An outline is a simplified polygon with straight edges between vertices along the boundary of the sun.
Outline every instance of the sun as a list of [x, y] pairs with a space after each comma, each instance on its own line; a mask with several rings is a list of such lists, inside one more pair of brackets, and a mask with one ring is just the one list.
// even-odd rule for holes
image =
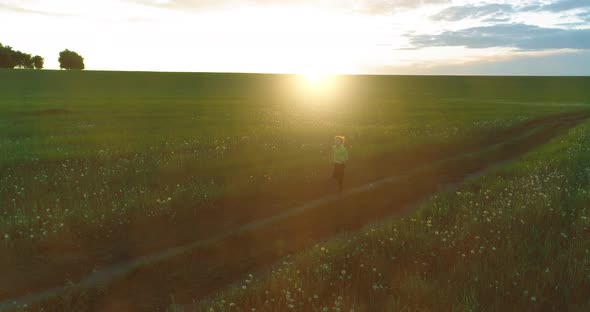
[[322, 71], [315, 69], [314, 70], [306, 71], [299, 73], [297, 78], [299, 87], [298, 86], [299, 90], [303, 91], [307, 94], [312, 95], [310, 94], [325, 96], [329, 95], [334, 91], [338, 84], [337, 75], [332, 73], [328, 71]]
[[325, 74], [319, 73], [305, 73], [307, 74], [303, 74], [303, 77], [306, 82], [312, 85], [318, 85], [322, 83], [325, 80], [326, 76]]

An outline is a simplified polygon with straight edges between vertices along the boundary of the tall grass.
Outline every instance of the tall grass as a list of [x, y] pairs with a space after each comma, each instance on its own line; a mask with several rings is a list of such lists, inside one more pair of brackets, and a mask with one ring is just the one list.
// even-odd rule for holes
[[[0, 71], [0, 208], [0, 234], [3, 244], [9, 245], [16, 240], [37, 242], [67, 231], [79, 235], [94, 233], [106, 238], [114, 231], [127, 228], [138, 217], [174, 218], [179, 212], [197, 212], [212, 201], [231, 194], [282, 185], [291, 181], [314, 181], [326, 174], [332, 135], [339, 134], [347, 135], [353, 158], [360, 167], [383, 156], [421, 146], [456, 145], [479, 142], [492, 132], [540, 115], [574, 109], [590, 96], [575, 86], [586, 83], [584, 79], [508, 79], [449, 77], [343, 77], [340, 89], [331, 96], [306, 94], [291, 76], [254, 75], [142, 73]], [[517, 92], [516, 87], [546, 86], [542, 98], [535, 92]], [[564, 88], [573, 90], [564, 98]], [[494, 90], [503, 90], [499, 98]]]
[[528, 311], [532, 310], [581, 311], [590, 309], [590, 212], [588, 207], [590, 178], [590, 123], [585, 123], [520, 159], [477, 179], [469, 181], [459, 189], [440, 193], [403, 218], [386, 220], [321, 243], [297, 255], [288, 257], [267, 271], [248, 276], [228, 289], [198, 304], [172, 306], [175, 311], [472, 311]]

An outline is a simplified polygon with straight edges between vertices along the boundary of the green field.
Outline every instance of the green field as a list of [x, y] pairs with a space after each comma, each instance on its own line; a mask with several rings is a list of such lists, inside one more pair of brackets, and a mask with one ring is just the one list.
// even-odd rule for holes
[[[294, 231], [276, 246], [275, 233], [260, 229], [256, 241], [267, 235], [268, 247], [248, 243], [243, 267], [220, 268], [210, 263], [197, 268], [186, 261], [171, 267], [177, 272], [161, 271], [159, 276], [185, 275], [186, 284], [172, 285], [153, 298], [154, 306], [174, 300], [198, 300], [254, 270], [259, 271], [281, 258], [313, 246], [317, 242], [346, 231], [345, 238], [327, 242], [329, 253], [313, 248], [292, 259], [281, 272], [256, 280], [254, 289], [232, 291], [199, 306], [224, 310], [231, 301], [244, 311], [254, 306], [269, 310], [294, 308], [305, 311], [337, 307], [368, 311], [397, 307], [408, 310], [477, 309], [532, 304], [512, 286], [514, 272], [524, 275], [518, 285], [544, 307], [558, 308], [573, 302], [588, 305], [579, 296], [589, 289], [587, 213], [583, 209], [588, 176], [584, 172], [584, 126], [576, 126], [587, 118], [590, 101], [590, 78], [526, 77], [340, 76], [324, 89], [314, 88], [295, 75], [81, 72], [2, 70], [0, 74], [0, 208], [0, 276], [0, 302], [29, 292], [78, 280], [91, 270], [227, 231], [271, 216], [336, 191], [331, 179], [330, 151], [334, 135], [346, 135], [351, 157], [345, 184], [349, 189], [400, 173], [412, 176], [404, 191], [385, 186], [331, 204], [330, 209], [349, 211], [349, 216], [311, 215], [284, 228]], [[501, 171], [466, 185], [459, 193], [443, 193], [410, 215], [354, 232], [360, 227], [436, 192], [438, 183], [458, 182], [485, 166], [508, 161], [548, 141], [552, 142]], [[125, 293], [116, 286], [77, 305], [79, 310], [105, 308]], [[325, 231], [303, 226], [310, 220], [324, 220]], [[537, 280], [545, 266], [552, 272], [544, 285]], [[128, 300], [133, 308], [142, 300], [141, 292]], [[155, 288], [160, 281], [148, 280], [141, 287]], [[412, 170], [431, 166], [428, 172], [408, 173]], [[209, 285], [200, 273], [217, 280]], [[560, 286], [551, 295], [547, 284]], [[492, 246], [500, 257], [490, 258]], [[385, 206], [391, 211], [366, 209]], [[297, 229], [303, 232], [298, 240], [294, 238]], [[451, 288], [446, 280], [458, 281]], [[560, 190], [550, 189], [558, 181]]]
[[441, 193], [417, 208], [415, 213], [403, 218], [374, 223], [359, 230], [319, 244], [274, 266], [269, 272], [247, 276], [224, 292], [198, 304], [173, 305], [170, 311], [588, 311], [590, 307], [590, 213], [588, 206], [590, 199], [590, 154], [590, 122], [569, 131], [566, 135], [519, 160], [480, 178], [472, 180], [455, 190]]

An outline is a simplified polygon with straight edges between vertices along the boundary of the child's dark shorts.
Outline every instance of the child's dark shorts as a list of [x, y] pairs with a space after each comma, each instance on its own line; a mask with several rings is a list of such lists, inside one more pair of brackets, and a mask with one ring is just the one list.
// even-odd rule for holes
[[345, 164], [342, 164], [336, 163], [335, 162], [332, 177], [335, 179], [339, 179], [337, 180], [343, 179], [344, 173]]

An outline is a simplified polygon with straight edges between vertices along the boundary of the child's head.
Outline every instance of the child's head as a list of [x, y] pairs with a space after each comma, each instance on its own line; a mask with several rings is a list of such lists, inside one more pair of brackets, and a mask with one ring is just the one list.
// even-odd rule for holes
[[343, 136], [335, 136], [335, 144], [338, 145], [343, 145], [345, 140], [345, 137]]

